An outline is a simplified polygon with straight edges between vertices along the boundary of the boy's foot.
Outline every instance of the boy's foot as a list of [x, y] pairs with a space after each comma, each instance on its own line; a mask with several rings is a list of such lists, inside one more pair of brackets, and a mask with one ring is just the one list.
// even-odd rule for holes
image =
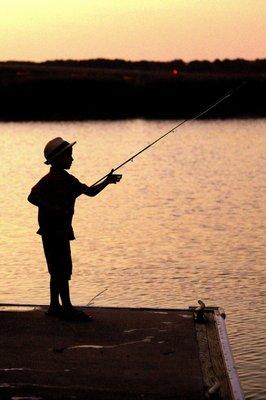
[[59, 305], [55, 307], [53, 306], [49, 306], [48, 310], [45, 313], [45, 315], [50, 316], [56, 317], [60, 317], [62, 315], [63, 311], [63, 307], [60, 305]]
[[61, 319], [68, 321], [89, 322], [92, 321], [93, 318], [85, 313], [84, 311], [76, 309], [77, 308], [72, 307], [71, 308], [62, 310], [62, 314], [60, 316]]

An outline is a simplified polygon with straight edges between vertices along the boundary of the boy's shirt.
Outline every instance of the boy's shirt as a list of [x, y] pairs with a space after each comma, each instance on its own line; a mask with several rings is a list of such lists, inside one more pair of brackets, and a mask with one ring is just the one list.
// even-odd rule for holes
[[76, 178], [64, 170], [58, 169], [51, 167], [50, 172], [46, 175], [33, 187], [29, 196], [28, 200], [39, 208], [38, 216], [39, 230], [36, 232], [41, 235], [57, 236], [63, 236], [70, 240], [75, 239], [72, 224], [72, 220], [74, 212], [74, 207], [76, 198], [86, 191], [87, 185], [83, 184]]

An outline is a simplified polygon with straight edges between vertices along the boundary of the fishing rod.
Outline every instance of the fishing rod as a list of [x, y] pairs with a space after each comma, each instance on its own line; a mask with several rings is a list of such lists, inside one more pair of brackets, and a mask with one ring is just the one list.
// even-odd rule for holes
[[175, 131], [178, 128], [186, 123], [194, 121], [200, 117], [204, 115], [212, 109], [228, 98], [232, 96], [233, 92], [234, 93], [246, 84], [246, 82], [242, 82], [240, 85], [235, 88], [232, 89], [220, 98], [206, 108], [202, 111], [198, 113], [194, 116], [190, 118], [185, 119], [165, 133], [149, 144], [140, 150], [132, 156], [125, 161], [123, 162], [115, 168], [111, 170], [111, 172], [107, 174], [98, 180], [92, 185], [90, 186], [94, 186], [106, 178], [111, 174], [116, 171], [129, 162], [132, 161], [138, 156], [149, 148], [151, 147], [171, 133]]

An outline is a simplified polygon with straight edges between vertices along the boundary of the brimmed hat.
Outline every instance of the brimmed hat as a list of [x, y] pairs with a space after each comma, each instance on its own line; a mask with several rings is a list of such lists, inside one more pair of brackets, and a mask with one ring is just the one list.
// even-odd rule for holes
[[45, 164], [50, 164], [52, 160], [53, 160], [67, 149], [73, 146], [76, 142], [70, 143], [64, 140], [60, 137], [58, 137], [53, 139], [47, 143], [44, 149], [44, 155], [46, 159]]

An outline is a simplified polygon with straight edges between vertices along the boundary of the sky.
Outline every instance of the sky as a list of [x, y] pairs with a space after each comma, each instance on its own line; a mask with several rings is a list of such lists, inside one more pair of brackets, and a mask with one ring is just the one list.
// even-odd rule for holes
[[111, 59], [169, 61], [177, 58], [185, 61], [245, 58], [249, 60], [266, 57], [266, 0], [0, 0], [0, 61], [12, 60], [41, 61], [59, 59], [82, 59], [105, 58]]

